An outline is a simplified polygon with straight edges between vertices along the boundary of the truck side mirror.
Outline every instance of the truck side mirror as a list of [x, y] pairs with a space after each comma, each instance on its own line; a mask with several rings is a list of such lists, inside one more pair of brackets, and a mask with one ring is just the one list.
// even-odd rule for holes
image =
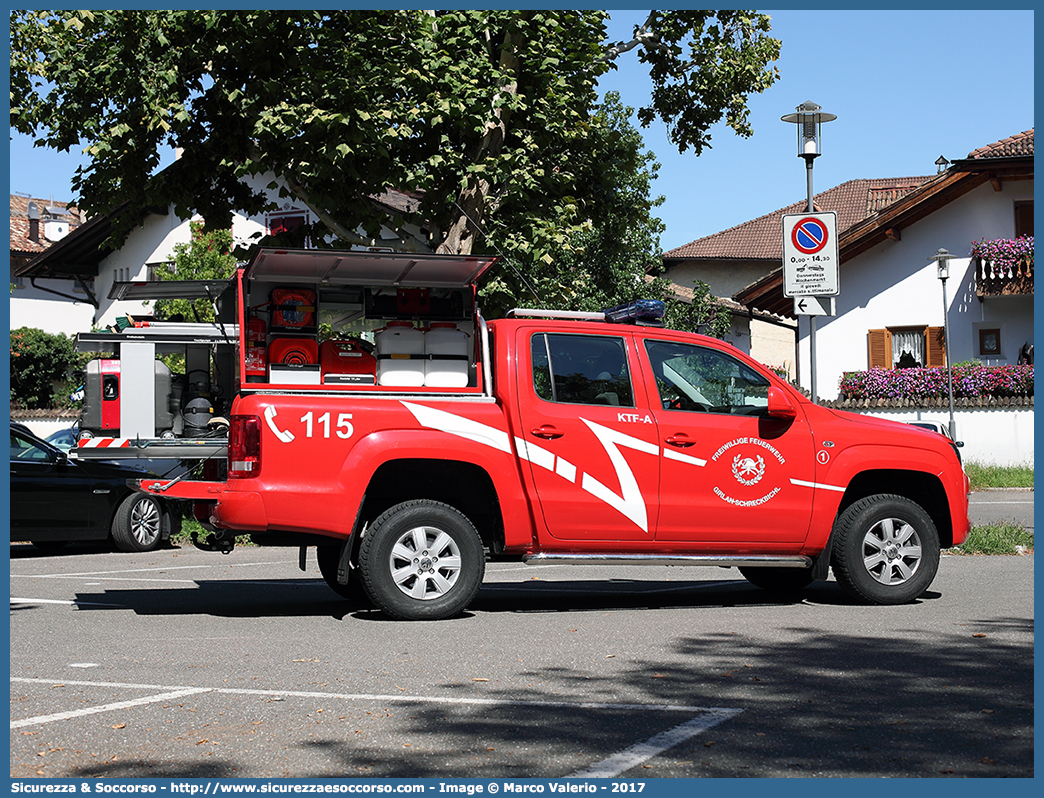
[[769, 386], [768, 395], [767, 415], [770, 417], [785, 420], [792, 420], [796, 418], [797, 412], [795, 407], [790, 399], [783, 390], [774, 386]]

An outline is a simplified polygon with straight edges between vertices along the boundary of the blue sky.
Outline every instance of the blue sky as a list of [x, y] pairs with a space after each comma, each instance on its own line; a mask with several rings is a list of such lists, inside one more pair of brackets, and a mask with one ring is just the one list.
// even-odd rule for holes
[[[805, 198], [805, 166], [796, 153], [796, 129], [779, 118], [810, 99], [839, 118], [823, 127], [823, 155], [815, 162], [814, 181], [817, 192], [851, 179], [934, 174], [940, 154], [951, 160], [965, 157], [970, 151], [1033, 127], [1033, 13], [1029, 11], [896, 11], [818, 11], [766, 11], [773, 19], [773, 35], [783, 41], [779, 79], [768, 91], [749, 100], [754, 136], [743, 140], [722, 124], [712, 132], [712, 147], [699, 157], [677, 154], [658, 122], [643, 131], [647, 148], [655, 152], [663, 168], [654, 190], [667, 198], [659, 213], [667, 226], [661, 242], [664, 251], [776, 210]], [[31, 148], [22, 136], [11, 141], [10, 191], [59, 200], [71, 198], [70, 181], [80, 153], [65, 154]], [[648, 82], [634, 52], [621, 56], [619, 70], [603, 79], [602, 88], [620, 91], [623, 103], [637, 107], [648, 98]], [[609, 33], [612, 40], [629, 39], [633, 25], [644, 20], [646, 11], [610, 11]]]
[[[722, 124], [712, 131], [712, 147], [697, 158], [690, 153], [681, 155], [668, 143], [662, 126], [643, 129], [646, 146], [656, 153], [663, 167], [655, 188], [667, 201], [658, 211], [667, 226], [660, 243], [665, 251], [784, 207], [805, 197], [805, 164], [797, 155], [796, 127], [779, 119], [809, 99], [839, 118], [823, 126], [822, 155], [815, 161], [814, 182], [816, 193], [851, 179], [935, 174], [937, 158], [961, 159], [974, 149], [1033, 128], [1033, 12], [1027, 11], [770, 11], [774, 37], [781, 40], [780, 77], [767, 91], [748, 100], [754, 135], [744, 140]], [[648, 95], [648, 80], [641, 80], [639, 63], [625, 55], [608, 88], [620, 91], [623, 103], [638, 107]], [[646, 18], [641, 11], [611, 11], [610, 37], [629, 39], [632, 26]]]

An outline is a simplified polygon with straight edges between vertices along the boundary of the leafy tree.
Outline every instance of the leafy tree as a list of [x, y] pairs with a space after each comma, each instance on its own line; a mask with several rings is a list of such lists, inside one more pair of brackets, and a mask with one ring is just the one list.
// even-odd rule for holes
[[617, 93], [611, 91], [592, 115], [588, 145], [592, 153], [585, 170], [577, 174], [587, 199], [579, 208], [588, 217], [564, 240], [556, 257], [533, 265], [525, 275], [505, 269], [483, 288], [484, 310], [494, 317], [511, 307], [533, 304], [570, 310], [595, 311], [637, 299], [658, 299], [667, 302], [667, 322], [672, 328], [703, 332], [722, 337], [729, 328], [730, 312], [721, 308], [704, 283], [697, 283], [691, 300], [678, 298], [669, 280], [649, 276], [661, 266], [659, 236], [663, 230], [662, 221], [653, 215], [664, 199], [651, 196], [652, 184], [660, 168], [652, 152], [643, 150], [642, 138], [629, 121], [633, 109], [623, 106]]
[[[232, 253], [233, 241], [231, 230], [227, 229], [206, 230], [203, 221], [190, 221], [190, 242], [175, 244], [173, 270], [169, 272], [158, 270], [161, 279], [178, 280], [207, 280], [231, 278], [235, 272], [236, 258]], [[156, 315], [165, 320], [179, 315], [187, 322], [197, 321], [206, 322], [215, 320], [212, 304], [206, 300], [169, 299], [156, 301], [155, 307]]]
[[72, 338], [63, 334], [51, 334], [37, 328], [21, 327], [10, 332], [10, 401], [12, 406], [33, 409], [70, 405], [68, 395], [72, 387], [69, 379], [71, 370], [82, 366], [89, 357], [76, 353]]
[[[709, 127], [722, 118], [741, 135], [749, 135], [745, 97], [773, 83], [780, 42], [768, 37], [768, 17], [745, 11], [654, 11], [631, 42], [606, 47], [603, 11], [88, 11], [15, 11], [11, 26], [11, 126], [39, 138], [39, 144], [64, 151], [85, 141], [93, 163], [76, 174], [74, 186], [87, 213], [104, 211], [127, 199], [137, 206], [172, 203], [184, 219], [197, 210], [215, 227], [227, 227], [231, 208], [256, 213], [266, 202], [238, 179], [245, 174], [275, 173], [342, 241], [358, 241], [357, 224], [376, 239], [382, 224], [424, 220], [431, 232], [426, 241], [397, 240], [398, 246], [468, 253], [489, 223], [501, 216], [509, 200], [531, 219], [533, 253], [546, 254], [554, 230], [575, 216], [574, 178], [584, 162], [596, 81], [626, 50], [638, 48], [654, 79], [653, 97], [639, 112], [644, 123], [665, 119], [678, 146], [698, 153], [709, 143]], [[398, 218], [380, 213], [369, 199], [389, 187], [425, 192], [418, 212]], [[148, 180], [164, 143], [184, 149], [177, 179]]]
[[[606, 118], [594, 112], [596, 81], [632, 48], [653, 77], [653, 94], [638, 113], [643, 124], [664, 120], [674, 144], [697, 155], [710, 143], [710, 128], [721, 119], [741, 135], [751, 135], [745, 98], [774, 82], [780, 43], [768, 36], [769, 18], [751, 11], [653, 11], [629, 42], [606, 42], [603, 11], [512, 10], [170, 11], [81, 10], [77, 11], [15, 11], [11, 18], [11, 125], [59, 151], [85, 144], [92, 163], [76, 172], [73, 188], [87, 214], [106, 211], [127, 200], [133, 208], [171, 204], [182, 219], [199, 212], [213, 228], [228, 228], [232, 210], [259, 214], [269, 202], [240, 179], [246, 175], [275, 174], [282, 192], [309, 206], [321, 222], [294, 231], [318, 243], [377, 245], [415, 251], [506, 253], [517, 272], [544, 283], [540, 273], [570, 247], [578, 247], [607, 216], [596, 207], [605, 197]], [[415, 192], [421, 201], [410, 212], [390, 212], [372, 200], [389, 188]], [[153, 178], [163, 144], [182, 149], [182, 159]], [[522, 282], [508, 269], [501, 272], [505, 285]], [[134, 224], [129, 215], [113, 243]], [[557, 302], [569, 292], [551, 292]]]

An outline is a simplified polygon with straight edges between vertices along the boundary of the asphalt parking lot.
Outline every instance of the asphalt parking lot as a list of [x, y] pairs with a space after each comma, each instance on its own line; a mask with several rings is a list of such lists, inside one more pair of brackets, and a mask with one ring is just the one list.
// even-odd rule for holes
[[228, 557], [181, 547], [137, 556], [78, 546], [58, 556], [43, 556], [29, 546], [11, 545], [11, 777], [214, 777], [554, 777], [592, 775], [638, 779], [705, 776], [1031, 776], [1033, 765], [1033, 557], [945, 556], [932, 590], [916, 604], [882, 609], [852, 605], [834, 582], [816, 584], [800, 598], [776, 600], [725, 569], [491, 565], [478, 599], [465, 616], [442, 622], [402, 623], [343, 603], [321, 580], [311, 555], [306, 573], [298, 571], [296, 550], [240, 548]]

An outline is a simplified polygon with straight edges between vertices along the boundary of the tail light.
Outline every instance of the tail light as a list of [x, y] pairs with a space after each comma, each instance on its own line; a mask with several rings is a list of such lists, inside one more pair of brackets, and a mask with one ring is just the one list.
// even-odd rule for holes
[[261, 468], [261, 424], [259, 416], [250, 416], [232, 415], [230, 421], [228, 447], [229, 478], [254, 478], [259, 476]]

